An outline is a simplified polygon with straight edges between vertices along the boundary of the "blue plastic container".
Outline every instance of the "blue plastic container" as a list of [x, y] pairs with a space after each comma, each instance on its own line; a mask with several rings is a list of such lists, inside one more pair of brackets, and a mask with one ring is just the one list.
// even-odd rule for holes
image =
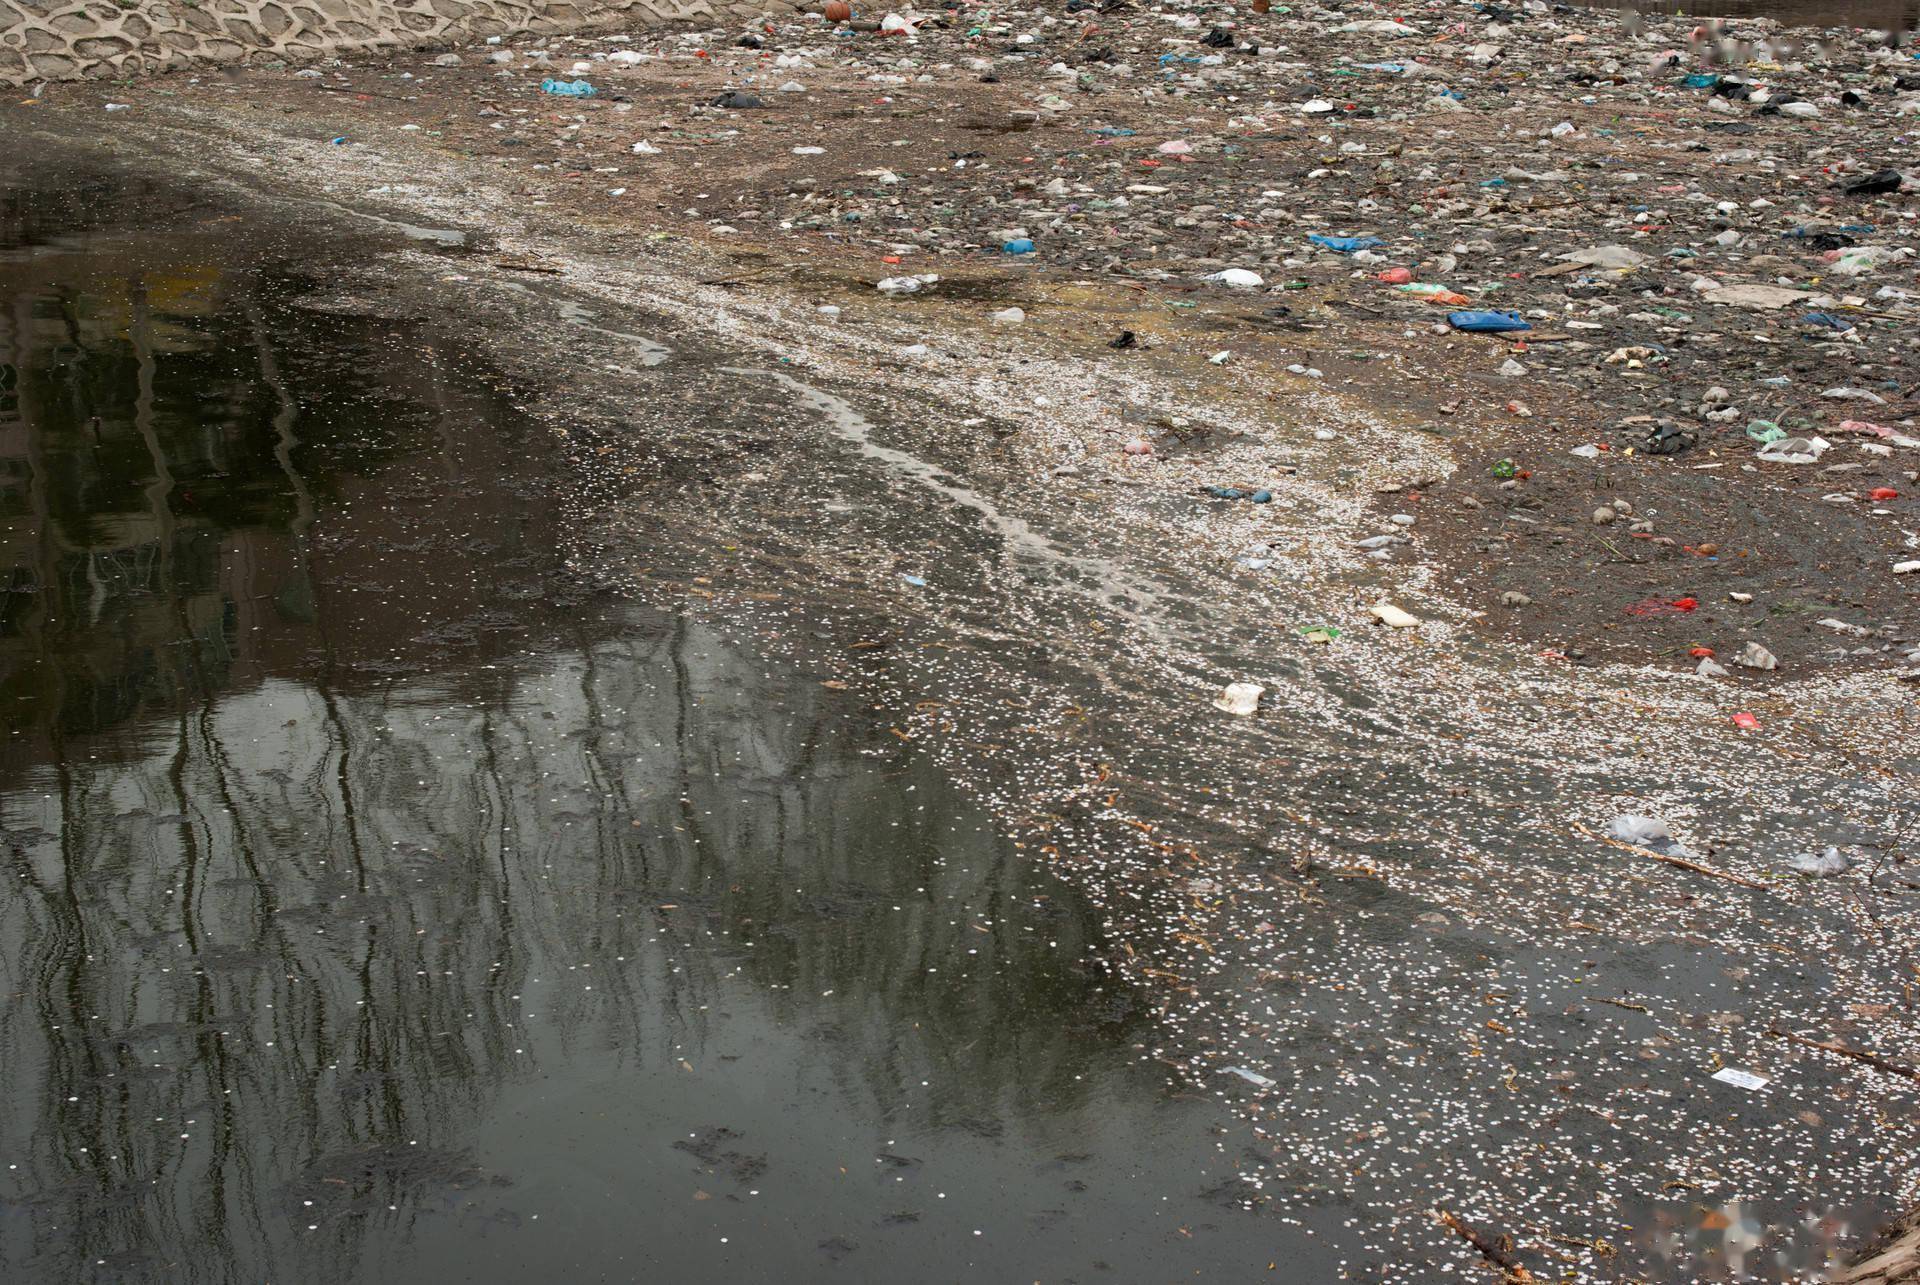
[[1500, 333], [1532, 330], [1532, 326], [1515, 312], [1471, 310], [1453, 312], [1448, 315], [1448, 322], [1457, 330], [1478, 333]]

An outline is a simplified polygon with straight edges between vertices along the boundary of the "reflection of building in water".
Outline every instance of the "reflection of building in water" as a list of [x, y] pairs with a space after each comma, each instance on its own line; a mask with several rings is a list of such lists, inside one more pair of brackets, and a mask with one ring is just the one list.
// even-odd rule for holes
[[[504, 487], [520, 462], [506, 442], [467, 435], [468, 426], [498, 410], [488, 391], [449, 377], [436, 346], [399, 326], [290, 308], [285, 281], [262, 293], [261, 270], [157, 272], [127, 252], [45, 254], [6, 268], [13, 294], [0, 317], [0, 589], [0, 724], [44, 733], [99, 730], [148, 711], [181, 709], [236, 681], [254, 681], [322, 649], [346, 672], [387, 663], [414, 644], [423, 617], [450, 627], [491, 610], [493, 587], [459, 571], [446, 549], [421, 547], [415, 505], [441, 500], [466, 506], [465, 531], [475, 549], [519, 547], [534, 520]], [[454, 496], [430, 496], [418, 475], [395, 479], [390, 466], [407, 451], [457, 436], [474, 482]], [[336, 589], [354, 609], [335, 609], [333, 631], [322, 631], [314, 583], [345, 569], [359, 578]], [[312, 532], [316, 504], [329, 507], [327, 528]], [[377, 571], [364, 558], [370, 547], [382, 555]]]
[[[211, 431], [158, 385], [163, 368], [171, 385], [207, 373], [193, 355], [206, 341], [186, 327], [217, 298], [213, 277], [202, 274], [139, 286], [118, 278], [119, 293], [63, 292], [23, 284], [0, 319], [0, 348], [9, 374], [0, 413], [0, 577], [8, 591], [0, 607], [0, 645], [6, 659], [0, 703], [12, 728], [58, 722], [72, 731], [104, 726], [126, 718], [193, 668], [216, 682], [230, 664], [235, 612], [219, 583], [222, 526], [215, 515], [179, 505], [174, 487], [232, 478], [237, 464], [223, 434]], [[170, 309], [164, 323], [153, 320], [156, 303]], [[176, 360], [196, 368], [173, 374]]]

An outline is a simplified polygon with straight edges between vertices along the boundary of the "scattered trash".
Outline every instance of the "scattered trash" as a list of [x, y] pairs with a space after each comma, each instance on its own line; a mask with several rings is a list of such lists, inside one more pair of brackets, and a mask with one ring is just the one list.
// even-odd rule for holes
[[1842, 185], [1842, 191], [1848, 196], [1870, 196], [1887, 195], [1900, 191], [1905, 185], [1904, 175], [1893, 169], [1882, 169], [1868, 176]]
[[1642, 449], [1648, 455], [1660, 456], [1680, 454], [1699, 444], [1699, 433], [1693, 428], [1668, 422], [1657, 426], [1645, 439]]
[[[1830, 1162], [1825, 1147], [1866, 1118], [1907, 1140], [1879, 1103], [1810, 1101], [1847, 1128], [1716, 1127], [1693, 1078], [1747, 1043], [1689, 1025], [1708, 998], [1831, 1030], [1846, 1001], [1888, 999], [1891, 972], [1867, 933], [1792, 969], [1763, 952], [1824, 945], [1850, 887], [1806, 885], [1767, 902], [1760, 934], [1747, 898], [1611, 847], [1552, 844], [1485, 800], [1519, 741], [1521, 819], [1536, 822], [1540, 790], [1606, 817], [1628, 787], [1738, 859], [1773, 829], [1791, 833], [1770, 870], [1827, 878], [1815, 803], [1866, 820], [1874, 740], [1900, 724], [1880, 674], [1913, 666], [1916, 274], [1911, 140], [1920, 105], [1911, 43], [1837, 26], [1813, 36], [1764, 17], [1722, 21], [1495, 0], [1441, 7], [1251, 5], [1207, 10], [1141, 0], [892, 12], [826, 4], [646, 34], [644, 55], [611, 40], [511, 37], [510, 62], [424, 78], [473, 95], [454, 112], [402, 79], [405, 51], [274, 74], [331, 113], [369, 121], [371, 145], [329, 154], [332, 183], [439, 181], [465, 155], [552, 208], [519, 228], [576, 220], [618, 254], [646, 235], [753, 242], [726, 284], [800, 262], [794, 305], [732, 313], [769, 368], [819, 373], [864, 414], [897, 417], [870, 437], [820, 392], [748, 443], [740, 485], [661, 488], [661, 504], [707, 508], [729, 542], [717, 627], [831, 662], [837, 636], [790, 584], [751, 584], [756, 533], [798, 543], [797, 504], [920, 497], [833, 528], [829, 585], [871, 566], [927, 642], [995, 615], [993, 638], [1031, 638], [1037, 664], [994, 673], [999, 646], [897, 649], [887, 697], [961, 698], [927, 723], [924, 744], [961, 773], [979, 745], [1011, 745], [985, 798], [1065, 816], [1053, 780], [1120, 779], [1069, 801], [1088, 815], [1026, 846], [1058, 841], [1064, 878], [1095, 857], [1088, 896], [1123, 889], [1131, 962], [1112, 955], [1113, 983], [1157, 989], [1139, 1037], [1175, 1081], [1208, 1075], [1211, 1049], [1319, 1077], [1293, 1158], [1375, 1152], [1353, 1221], [1384, 1232], [1374, 1260], [1414, 1247], [1407, 1212], [1446, 1188], [1493, 1231], [1468, 1243], [1573, 1277], [1660, 1275], [1643, 1263], [1537, 1237], [1547, 1209], [1660, 1199], [1647, 1173], [1763, 1175], [1749, 1157], [1811, 1136], [1821, 1187], [1885, 1178], [1857, 1149]], [[1576, 991], [1529, 947], [1583, 933], [1616, 984], [1621, 941], [1712, 941], [1715, 966], [1760, 963], [1751, 982], [1626, 963], [1656, 1009], [1664, 1059], [1605, 1083], [1625, 1130], [1558, 1115], [1552, 1069], [1611, 1064], [1634, 1051], [1550, 1017]], [[1267, 851], [1323, 864], [1296, 888], [1313, 904], [1377, 862], [1395, 895], [1363, 907], [1379, 929], [1314, 932], [1310, 963], [1279, 911], [1297, 886], [1230, 833], [1247, 819]], [[1193, 654], [1218, 639], [1217, 674], [1255, 667], [1277, 684], [1232, 683], [1211, 700], [1241, 722], [1192, 719], [1223, 753], [1204, 761], [1164, 710], [1165, 749], [1131, 719], [1163, 694], [1191, 711]], [[1499, 967], [1391, 972], [1411, 887], [1464, 949], [1499, 938]], [[697, 366], [701, 381], [639, 391], [670, 432], [721, 434], [730, 379]], [[1327, 1199], [1257, 1151], [1241, 1157], [1248, 1198], [1313, 1205]], [[1454, 1166], [1498, 1119], [1527, 1119], [1526, 1164]], [[1044, 648], [1101, 725], [1063, 746]], [[1205, 782], [1207, 827], [1158, 825], [1153, 798]], [[1381, 976], [1409, 1013], [1407, 1057], [1379, 1058]], [[1406, 1074], [1432, 1076], [1438, 1122], [1404, 1119], [1391, 1094]], [[1685, 859], [1664, 822], [1623, 817], [1614, 841]], [[970, 560], [957, 602], [891, 558], [934, 567]], [[578, 367], [582, 383], [632, 355], [600, 331]], [[1005, 408], [948, 435], [935, 378], [971, 413]], [[1150, 842], [1107, 843], [1097, 828], [1134, 810]], [[1279, 978], [1266, 997], [1223, 994], [1219, 977]], [[1472, 872], [1494, 851], [1500, 880], [1422, 878], [1433, 867]], [[1414, 1135], [1434, 1166], [1386, 1164]], [[1271, 951], [1237, 912], [1281, 920]], [[998, 294], [1017, 276], [1042, 324]], [[1382, 1091], [1344, 1094], [1347, 1058]], [[629, 242], [602, 220], [614, 181]], [[139, 110], [197, 93], [178, 76]], [[992, 931], [1023, 941], [1011, 897]], [[1435, 619], [1424, 623], [1386, 598], [1415, 595]], [[1728, 1068], [1714, 1078], [1756, 1090], [1766, 1078]], [[637, 269], [641, 286], [674, 268], [666, 255]], [[551, 303], [521, 295], [534, 334]], [[1793, 917], [1826, 898], [1805, 942]], [[435, 148], [419, 176], [401, 146]], [[1487, 1056], [1460, 1072], [1461, 1035]], [[820, 458], [858, 442], [859, 467]], [[782, 414], [756, 394], [740, 416]], [[1755, 673], [1812, 679], [1788, 692]], [[967, 280], [911, 273], [931, 261]]]
[[1419, 619], [1390, 602], [1383, 600], [1371, 606], [1370, 614], [1383, 625], [1395, 629], [1410, 629], [1418, 627], [1420, 623]]
[[1384, 245], [1386, 241], [1376, 236], [1331, 236], [1319, 234], [1310, 234], [1309, 239], [1312, 243], [1326, 249], [1343, 254], [1350, 254]]
[[1784, 437], [1768, 441], [1757, 453], [1755, 458], [1766, 462], [1799, 465], [1816, 463], [1831, 444], [1822, 437], [1808, 437]]
[[1620, 814], [1610, 822], [1608, 830], [1610, 837], [1664, 856], [1692, 858], [1693, 854], [1675, 838], [1665, 822], [1655, 818], [1634, 814]]
[[1626, 271], [1645, 266], [1652, 261], [1651, 256], [1616, 244], [1599, 246], [1575, 251], [1558, 256], [1559, 262], [1609, 271]]
[[1720, 306], [1741, 307], [1765, 310], [1775, 310], [1813, 297], [1812, 292], [1758, 283], [1737, 283], [1730, 286], [1712, 282], [1701, 294], [1706, 302]]
[[1750, 1091], [1757, 1091], [1764, 1088], [1772, 1081], [1768, 1078], [1746, 1070], [1729, 1066], [1720, 1068], [1711, 1075], [1711, 1079]]
[[1257, 711], [1259, 701], [1265, 690], [1264, 686], [1248, 682], [1236, 682], [1226, 686], [1214, 702], [1215, 707], [1227, 713], [1238, 716], [1250, 716]]
[[1835, 846], [1827, 846], [1822, 853], [1798, 853], [1788, 858], [1788, 866], [1797, 873], [1815, 878], [1831, 878], [1844, 873], [1854, 864]]

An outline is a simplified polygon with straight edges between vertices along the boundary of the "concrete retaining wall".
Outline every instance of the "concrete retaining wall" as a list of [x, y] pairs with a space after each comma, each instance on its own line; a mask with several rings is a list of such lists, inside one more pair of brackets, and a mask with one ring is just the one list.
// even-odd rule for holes
[[444, 45], [495, 34], [634, 29], [671, 23], [719, 24], [764, 12], [767, 4], [733, 0], [213, 0], [0, 0], [0, 85], [133, 74], [199, 65], [273, 61], [301, 62], [348, 52]]

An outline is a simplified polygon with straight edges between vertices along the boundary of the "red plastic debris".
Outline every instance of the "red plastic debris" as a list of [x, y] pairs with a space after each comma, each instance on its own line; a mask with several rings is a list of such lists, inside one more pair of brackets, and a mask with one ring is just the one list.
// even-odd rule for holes
[[1743, 730], [1752, 731], [1760, 730], [1757, 718], [1752, 714], [1745, 711], [1732, 715], [1732, 722]]
[[1652, 618], [1687, 613], [1696, 609], [1698, 605], [1697, 599], [1689, 597], [1670, 601], [1656, 598], [1644, 599], [1627, 605], [1623, 610], [1626, 615], [1641, 618]]
[[1874, 501], [1888, 501], [1899, 498], [1899, 492], [1892, 487], [1878, 487], [1869, 492], [1869, 498]]

